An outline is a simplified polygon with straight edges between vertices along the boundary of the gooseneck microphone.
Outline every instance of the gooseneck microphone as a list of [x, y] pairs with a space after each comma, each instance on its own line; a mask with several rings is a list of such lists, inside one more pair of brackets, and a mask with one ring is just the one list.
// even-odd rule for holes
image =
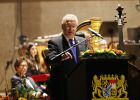
[[90, 28], [88, 28], [89, 31], [96, 36], [97, 36], [103, 39], [103, 37], [97, 32]]

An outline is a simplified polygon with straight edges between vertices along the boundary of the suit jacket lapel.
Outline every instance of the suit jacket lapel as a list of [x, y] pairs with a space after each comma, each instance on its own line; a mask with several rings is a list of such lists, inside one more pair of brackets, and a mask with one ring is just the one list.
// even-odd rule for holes
[[62, 35], [62, 39], [63, 51], [67, 50], [69, 47], [69, 45], [67, 41], [64, 36], [65, 35]]
[[[79, 62], [80, 58], [79, 46], [76, 46], [76, 52], [77, 58], [77, 62]], [[75, 44], [79, 43], [78, 42], [78, 41], [75, 37], [74, 41], [75, 39]]]
[[[32, 88], [33, 87], [35, 90], [34, 84], [32, 84], [32, 80], [31, 82], [30, 78], [27, 77], [27, 79], [28, 79], [30, 83], [29, 84], [26, 80], [26, 84], [28, 88]], [[33, 86], [31, 86], [31, 85], [32, 85]]]

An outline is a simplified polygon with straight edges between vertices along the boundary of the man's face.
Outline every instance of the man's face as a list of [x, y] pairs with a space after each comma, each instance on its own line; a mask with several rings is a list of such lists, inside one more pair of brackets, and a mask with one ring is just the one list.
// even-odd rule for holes
[[19, 67], [16, 67], [17, 71], [17, 73], [18, 73], [22, 76], [26, 74], [28, 66], [26, 61], [25, 61], [21, 62], [21, 63]]
[[63, 33], [67, 38], [72, 39], [74, 36], [76, 32], [77, 25], [75, 20], [67, 20], [66, 23], [62, 24]]
[[103, 41], [100, 41], [99, 46], [100, 49], [107, 49], [107, 42], [105, 40], [101, 40]]

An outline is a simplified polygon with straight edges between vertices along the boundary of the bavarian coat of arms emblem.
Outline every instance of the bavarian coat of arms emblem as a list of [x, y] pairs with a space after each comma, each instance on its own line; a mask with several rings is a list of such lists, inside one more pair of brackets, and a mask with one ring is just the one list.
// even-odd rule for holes
[[118, 75], [112, 75], [108, 74], [110, 75], [102, 75], [99, 77], [96, 75], [93, 76], [92, 85], [93, 90], [92, 95], [93, 96], [92, 100], [105, 100], [103, 99], [108, 100], [129, 100], [128, 95], [127, 89], [128, 85], [127, 84], [127, 80], [125, 80], [125, 76], [123, 75], [122, 74], [119, 78]]

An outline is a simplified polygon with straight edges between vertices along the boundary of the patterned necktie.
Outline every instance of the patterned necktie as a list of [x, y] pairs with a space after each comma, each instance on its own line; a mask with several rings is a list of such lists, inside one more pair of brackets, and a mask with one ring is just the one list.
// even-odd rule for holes
[[[75, 47], [71, 49], [75, 59], [75, 60], [77, 64], [77, 58], [76, 51], [76, 47]], [[73, 41], [74, 40], [70, 39], [69, 38], [71, 48], [73, 45], [74, 47]]]

